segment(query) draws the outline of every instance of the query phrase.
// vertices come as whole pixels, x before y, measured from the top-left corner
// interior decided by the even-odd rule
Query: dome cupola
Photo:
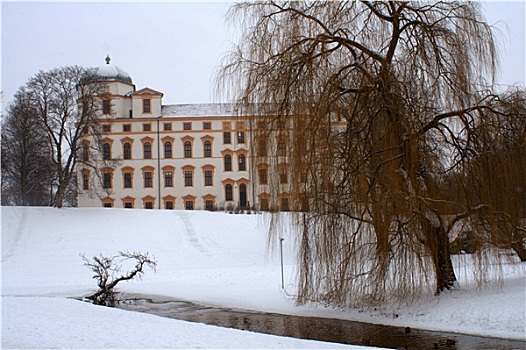
[[[106,60],[106,64],[99,67],[95,69],[93,78],[100,81],[118,81],[126,83],[133,84],[131,76],[127,72],[113,64],[110,63],[111,59],[108,54],[105,60]]]

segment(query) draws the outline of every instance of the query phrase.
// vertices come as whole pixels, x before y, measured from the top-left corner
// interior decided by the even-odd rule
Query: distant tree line
[[[2,166],[1,174],[2,180],[2,205],[39,206],[72,206],[76,204],[76,177],[75,172],[77,164],[84,160],[79,156],[80,140],[87,131],[95,135],[99,135],[99,127],[95,120],[101,108],[100,96],[107,92],[107,85],[96,82],[92,70],[76,66],[70,66],[39,72],[23,86],[19,88],[7,109],[6,115],[2,123],[2,142],[1,146]]]

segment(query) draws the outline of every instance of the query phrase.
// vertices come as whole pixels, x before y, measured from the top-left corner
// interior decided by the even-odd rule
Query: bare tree
[[[51,201],[50,194],[52,190],[53,178],[52,166],[49,147],[44,129],[36,117],[36,113],[25,90],[22,88],[16,93],[14,101],[8,107],[7,114],[2,126],[2,162],[3,204],[28,205],[36,206],[49,205]]]
[[[84,266],[88,267],[95,273],[93,278],[97,280],[98,291],[86,298],[92,300],[94,304],[108,306],[113,306],[117,303],[115,288],[118,283],[136,278],[140,279],[144,272],[144,267],[147,266],[155,270],[157,263],[153,258],[149,257],[148,253],[145,254],[136,252],[119,252],[119,255],[106,257],[101,255],[93,257],[92,262],[82,254],[81,256],[84,261]],[[127,272],[121,275],[122,263],[129,260],[136,264]]]
[[[272,198],[286,198],[305,213],[297,216],[296,227],[300,244],[299,261],[300,265],[298,301],[325,300],[340,304],[371,303],[393,296],[403,298],[420,294],[433,279],[435,293],[451,288],[456,280],[449,252],[449,231],[467,210],[465,203],[445,199],[447,174],[461,166],[470,154],[472,139],[471,130],[483,122],[483,116],[494,97],[481,89],[485,77],[492,78],[496,67],[495,45],[490,27],[483,20],[478,4],[471,2],[399,2],[377,1],[322,2],[316,1],[280,2],[273,1],[235,4],[230,14],[243,28],[240,42],[225,59],[217,88],[238,102],[244,113],[256,115],[250,126],[253,132],[253,172],[268,168],[269,182],[259,187]],[[283,174],[295,180],[288,184],[284,183]]]
[[[76,66],[58,68],[47,72],[42,71],[29,80],[25,88],[31,99],[31,104],[35,110],[35,115],[46,132],[48,144],[52,152],[52,159],[55,176],[55,189],[53,201],[53,206],[62,207],[65,195],[75,173],[75,167],[80,160],[81,140],[87,133],[98,134],[99,127],[96,121],[102,103],[100,98],[107,90],[107,85],[95,81],[91,70]]]

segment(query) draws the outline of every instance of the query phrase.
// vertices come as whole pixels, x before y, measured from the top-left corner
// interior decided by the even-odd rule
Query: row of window
[[[173,156],[173,146],[172,142],[168,141],[163,144],[164,158],[170,160]],[[186,141],[183,145],[183,154],[184,158],[193,158],[193,147],[191,141]],[[149,142],[143,142],[143,159],[152,159],[152,144]],[[103,143],[103,160],[112,160],[112,151],[110,142]],[[132,159],[132,144],[128,142],[123,144],[123,159],[127,160]],[[212,158],[212,143],[206,140],[203,144],[203,157],[208,158]],[[232,156],[227,153],[224,157],[224,171],[232,171]],[[238,171],[246,171],[246,159],[245,155],[241,154],[238,157]],[[89,146],[84,143],[83,150],[83,161],[89,161]]]
[[[264,198],[260,198],[260,200],[259,207],[261,211],[269,211],[271,210],[270,205],[270,199],[267,197],[262,197]],[[281,197],[279,200],[279,210],[282,211],[289,211],[290,209],[289,202],[289,198],[287,197]]]
[[[104,189],[113,189],[113,169],[105,168],[102,172],[102,185]],[[143,179],[143,188],[154,188],[154,171],[149,166],[147,169],[142,171]],[[134,173],[133,169],[127,169],[122,172],[123,180],[123,189],[130,189],[134,188]],[[183,181],[184,187],[194,187],[194,172],[193,167],[187,167],[183,171]],[[203,170],[203,183],[205,187],[209,187],[214,186],[214,171],[212,166]],[[163,170],[162,182],[165,188],[174,188],[174,170]],[[86,191],[90,190],[90,171],[84,171],[82,175],[82,188]]]
[[[113,169],[107,168],[103,170],[103,189],[113,189]],[[143,188],[151,188],[154,186],[153,179],[154,173],[153,168],[149,167],[148,169],[143,171]],[[212,165],[210,168],[203,171],[203,180],[204,186],[214,186],[214,169]],[[163,170],[163,184],[165,188],[174,187],[174,172],[171,170]],[[123,189],[133,188],[133,169],[123,171]],[[192,166],[192,170],[183,170],[184,182],[184,187],[190,187],[194,186],[194,171]],[[278,178],[280,184],[288,184],[288,171],[286,165],[278,168]],[[268,167],[258,169],[258,180],[260,185],[268,185]],[[83,190],[89,190],[90,186],[90,176],[89,172],[83,172]],[[231,159],[230,155],[225,155],[225,171],[231,171]],[[240,162],[240,170],[245,170],[245,163],[242,168]],[[239,157],[244,160],[244,154]]]
[[[143,209],[153,209],[155,206],[155,199],[149,198],[145,198],[143,201]],[[183,199],[184,203],[185,210],[193,210],[196,204],[195,199],[192,198],[188,199]],[[204,199],[204,210],[215,210],[216,208],[214,199]],[[135,208],[135,199],[129,197],[122,200],[124,208]],[[163,200],[164,205],[164,209],[171,210],[175,209],[175,199],[167,199]],[[106,198],[102,200],[103,207],[110,208],[114,206],[114,200],[111,198]]]
[[[268,156],[268,148],[267,139],[263,138],[262,138],[258,140],[257,145],[257,156],[264,157]],[[287,146],[285,140],[281,139],[279,140],[278,141],[276,151],[277,151],[276,155],[280,157],[285,157],[287,154]]]
[[[223,144],[232,144],[232,136],[230,131],[223,131]],[[245,131],[236,132],[237,139],[237,143],[241,144],[245,143]],[[147,132],[152,131],[152,123],[142,123],[142,131]],[[112,129],[110,124],[104,124],[102,127],[104,133],[111,133]],[[192,130],[191,122],[183,122],[183,130],[188,131]],[[172,131],[172,123],[163,123],[163,131]],[[122,124],[122,132],[131,132],[131,124]],[[211,122],[203,122],[203,130],[211,130]]]
[[[151,99],[144,98],[143,100],[142,98],[142,110],[143,114],[148,114],[152,113],[151,108]],[[103,99],[102,104],[102,113],[107,115],[111,114],[111,100],[109,99]]]
[[[215,197],[211,195],[203,196],[204,210],[216,210]],[[195,197],[188,195],[183,198],[184,206],[185,210],[193,210],[196,204]],[[282,196],[279,200],[279,211],[290,211],[289,199],[288,197]],[[260,198],[259,208],[263,211],[270,211],[270,200],[268,196]],[[155,198],[149,196],[144,198],[143,199],[143,208],[148,209],[153,209],[155,206]],[[164,209],[173,210],[175,207],[175,198],[168,196],[169,198],[163,199]],[[135,208],[135,198],[129,197],[122,199],[124,209],[125,208]],[[102,202],[103,207],[114,207],[114,199],[107,197]]]
[[[247,200],[247,186],[244,184],[239,184],[239,192],[240,198],[239,205],[242,207],[248,207],[250,206]],[[204,205],[206,210],[211,210],[215,209],[215,196],[209,194],[204,197]],[[227,184],[224,186],[225,202],[232,202],[234,199],[232,184]],[[155,197],[148,196],[143,198],[143,205],[145,209],[153,209],[155,204]],[[195,205],[195,197],[190,195],[183,197],[185,205],[185,209],[194,209]],[[163,199],[165,209],[174,209],[175,205],[175,198],[172,196],[168,196]],[[124,208],[134,208],[135,204],[135,198],[129,196],[122,199]],[[107,197],[102,200],[104,207],[114,207],[114,201],[111,197]]]
[[[258,181],[260,185],[267,185],[268,183],[268,167],[258,168]],[[284,165],[278,168],[278,173],[279,183],[282,184],[288,184],[288,172],[287,167],[288,166]]]

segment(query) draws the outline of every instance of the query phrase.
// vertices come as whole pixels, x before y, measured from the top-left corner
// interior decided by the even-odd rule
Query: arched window
[[[108,143],[104,143],[103,146],[103,160],[110,160],[111,158],[111,145]]]
[[[212,149],[211,142],[209,141],[205,141],[204,144],[204,157],[212,157]]]
[[[238,156],[239,170],[240,171],[246,171],[246,160],[245,155],[242,154]]]
[[[187,158],[192,158],[192,145],[190,141],[186,141],[184,144],[184,157]]]
[[[233,191],[232,186],[231,184],[227,184],[226,186],[225,184],[225,200],[228,201],[233,201]]]
[[[150,142],[145,142],[143,148],[143,158],[146,159],[151,159],[152,157],[151,150],[151,146]]]
[[[167,158],[172,158],[172,143],[168,141],[164,143],[164,157]]]
[[[224,156],[224,171],[232,171],[232,160],[231,156],[227,154],[227,155]]]
[[[123,146],[123,155],[124,159],[131,159],[131,144],[129,143],[125,143]]]
[[[277,155],[280,156],[286,156],[286,144],[284,140],[279,140],[277,147]]]

